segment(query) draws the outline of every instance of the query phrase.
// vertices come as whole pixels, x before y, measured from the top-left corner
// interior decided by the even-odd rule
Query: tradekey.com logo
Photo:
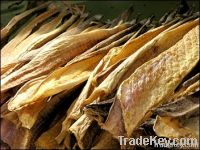
[[[126,146],[124,145],[139,146],[151,146],[158,147],[173,148],[177,147],[178,148],[197,148],[199,147],[199,143],[197,139],[195,138],[172,138],[174,139],[154,136],[144,137],[140,136],[139,138],[126,138],[123,136],[117,136],[119,137],[120,145]]]

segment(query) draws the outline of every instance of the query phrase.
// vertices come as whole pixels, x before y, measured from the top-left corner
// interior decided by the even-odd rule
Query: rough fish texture
[[[35,78],[42,75],[49,73],[54,69],[65,64],[77,55],[81,54],[82,53],[97,43],[106,38],[119,31],[124,29],[127,26],[123,25],[118,26],[112,29],[103,29],[92,31],[88,33],[84,33],[82,34],[65,37],[61,37],[52,41],[50,42],[52,43],[45,46],[44,44],[44,50],[40,51],[38,55],[27,64],[18,70],[12,73],[3,79],[1,83],[2,86],[1,91],[5,91],[11,88],[23,83],[32,78]]]
[[[100,60],[103,56],[103,53],[98,53],[100,54],[90,56],[83,61],[78,62],[59,69],[55,71],[44,80],[39,82],[33,83],[36,88],[37,89],[30,89],[27,87],[33,87],[28,83],[23,86],[16,95],[13,100],[10,101],[9,104],[8,108],[11,110],[19,109],[24,106],[27,105],[35,103],[39,98],[44,98],[55,94],[60,92],[61,91],[69,89],[69,90],[77,85],[85,81],[88,77],[91,71],[94,67]],[[83,64],[88,64],[80,68],[80,64]],[[68,81],[68,84],[67,84],[62,81]],[[55,90],[56,85],[58,88]],[[28,93],[31,92],[33,93]]]
[[[32,14],[38,11],[39,10],[40,10],[46,7],[51,3],[48,2],[46,3],[45,3],[41,5],[26,11],[21,14],[18,15],[11,19],[7,25],[1,30],[1,40],[7,37],[11,32],[17,23],[31,14]]]
[[[61,13],[59,17],[52,21],[52,24],[50,21],[49,25],[47,24],[43,26],[42,27],[27,38],[21,43],[17,46],[15,50],[17,54],[16,56],[15,54],[15,60],[13,59],[10,63],[9,61],[4,64],[4,66],[1,66],[1,74],[4,74],[8,69],[16,67],[16,65],[19,65],[20,63],[24,63],[29,61],[36,56],[36,54],[42,49],[38,49],[46,43],[54,38],[62,32],[70,25],[71,25],[75,18],[77,18],[78,17],[74,15],[67,21],[62,25],[58,27],[57,27],[61,22],[62,18],[64,17],[65,13]],[[50,26],[51,24],[52,26],[52,27]],[[57,26],[56,24],[57,22]]]
[[[194,20],[196,21],[189,22],[184,24],[179,27],[175,25],[171,27],[165,31],[162,32],[157,36],[150,41],[148,42],[134,53],[131,55],[122,63],[99,85],[87,99],[83,102],[82,106],[86,106],[85,105],[90,103],[96,99],[100,96],[102,98],[106,96],[112,92],[123,80],[127,78],[126,74],[130,74],[134,72],[135,70],[136,69],[144,63],[155,57],[159,54],[175,44],[177,41],[181,39],[184,34],[188,32],[191,28],[196,26],[198,24],[198,20]],[[178,27],[174,29],[173,30],[174,27]],[[173,38],[173,41],[170,39]]]
[[[1,52],[1,56],[2,60],[1,61],[1,65],[5,65],[3,64],[7,62],[7,61],[11,61],[13,58],[11,57],[15,56],[15,51],[13,51],[17,45],[21,43],[21,41],[28,37],[32,31],[35,26],[40,23],[46,19],[50,17],[57,12],[58,12],[58,10],[56,11],[55,9],[51,9],[43,13],[37,17],[32,20],[29,24],[29,25],[25,27],[7,44],[2,48]]]
[[[174,91],[177,86],[182,80],[197,63],[199,58],[198,54],[199,46],[199,25],[190,31],[178,42],[173,46],[154,59],[146,63],[139,68],[132,74],[130,78],[123,82],[117,94],[120,101],[126,131],[128,136],[131,136],[136,127],[140,124],[143,119],[150,109],[156,106],[165,101],[166,97],[170,96]]]
[[[190,138],[194,138],[198,139],[199,138],[198,133],[199,126],[198,119],[199,116],[191,119],[187,119],[187,122],[191,122],[192,126],[196,126],[197,127],[189,128],[186,126],[181,125],[181,124],[178,120],[178,119],[170,117],[163,117],[157,116],[156,121],[154,125],[154,130],[158,136],[170,138],[182,138],[182,137],[186,138],[186,137]],[[196,132],[194,131],[197,130]]]

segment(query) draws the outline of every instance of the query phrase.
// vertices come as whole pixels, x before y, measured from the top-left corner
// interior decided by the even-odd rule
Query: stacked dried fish
[[[189,137],[198,138],[199,106],[199,76],[198,72],[199,56],[199,13],[195,13],[184,5],[171,12],[167,13],[157,22],[153,16],[146,19],[130,18],[133,11],[132,7],[125,11],[117,18],[111,21],[105,22],[101,20],[101,15],[92,16],[84,12],[84,6],[70,4],[64,9],[52,3],[46,3],[42,5],[27,11],[17,16],[6,27],[1,30],[2,39],[9,36],[15,24],[24,18],[34,14],[33,19],[24,26],[2,49],[1,58],[1,138],[2,142],[12,148],[61,149],[68,149],[77,148],[86,149],[137,148],[130,145],[123,146],[119,144],[118,136],[131,137],[156,135],[160,137],[174,138]],[[152,132],[143,132],[147,130]]]

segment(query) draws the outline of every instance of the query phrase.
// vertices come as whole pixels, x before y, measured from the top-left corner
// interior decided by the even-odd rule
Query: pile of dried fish
[[[129,138],[143,136],[147,137],[152,136],[171,138],[178,138],[185,137],[196,138],[199,142],[199,75],[198,71],[199,61],[199,13],[192,10],[182,5],[173,11],[167,13],[158,21],[152,16],[146,19],[141,20],[137,17],[131,18],[133,11],[132,7],[123,12],[119,17],[111,21],[103,21],[101,15],[91,15],[85,12],[85,6],[72,4],[65,8],[61,8],[53,3],[48,2],[17,15],[1,31],[1,40],[9,39],[15,26],[21,22],[27,21],[14,37],[7,41],[1,50],[1,142],[4,147],[9,147],[13,149],[26,149],[30,148],[41,149],[114,149],[139,148],[130,144],[120,145],[118,136],[123,136]],[[148,146],[141,145],[139,147],[148,148]],[[32,16],[31,21],[25,18]]]

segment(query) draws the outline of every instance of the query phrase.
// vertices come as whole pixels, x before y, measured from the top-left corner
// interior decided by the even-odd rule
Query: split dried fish
[[[171,47],[166,51],[162,53],[157,57],[144,64],[133,73],[130,78],[123,82],[118,91],[118,98],[120,102],[122,110],[122,115],[124,119],[125,130],[126,130],[128,136],[132,136],[131,135],[135,129],[141,122],[147,114],[150,109],[158,105],[163,102],[166,98],[172,94],[176,87],[181,81],[196,64],[198,61],[198,36],[199,38],[198,32],[199,26],[197,26],[192,29],[179,41],[175,45]],[[130,84],[134,89],[130,94],[127,89]],[[160,78],[163,73],[166,75],[167,79],[163,78]],[[132,104],[128,102],[134,98],[135,103]],[[187,71],[181,68],[183,66],[187,67]],[[151,81],[148,75],[148,73],[151,73]],[[131,122],[133,115],[135,122]],[[192,49],[192,53],[186,50]],[[174,70],[174,68],[176,73],[172,73]],[[140,91],[140,95],[136,94]],[[145,94],[141,94],[143,90]],[[141,71],[143,72],[141,77]],[[177,77],[173,76],[177,74]],[[128,109],[134,107],[134,109]],[[158,67],[153,67],[156,65]],[[176,71],[179,70],[179,73]],[[189,38],[190,40],[186,40]],[[190,62],[188,65],[188,61]],[[177,65],[173,64],[177,63]],[[155,75],[157,74],[159,77]],[[131,94],[131,96],[127,95]],[[164,87],[161,86],[164,85]]]
[[[1,66],[1,70],[2,74],[3,74],[1,78],[3,78],[9,74],[10,72],[6,74],[5,72],[9,69],[9,70],[11,69],[13,70],[17,66],[30,61],[38,54],[40,50],[39,48],[46,43],[54,38],[62,32],[68,27],[72,24],[77,17],[77,15],[72,15],[69,20],[68,20],[63,24],[59,27],[52,31],[45,34],[43,34],[39,36],[38,35],[38,33],[34,33],[37,35],[33,40],[31,37],[31,42],[28,42],[27,44],[26,40],[24,41],[26,45],[25,48],[23,44],[22,45],[23,48],[20,47],[20,52],[19,56],[16,60],[16,61],[7,62],[7,65],[3,66]],[[19,49],[18,47],[15,49]],[[42,28],[41,30],[43,30]],[[24,54],[23,52],[24,50]]]
[[[48,45],[43,47],[45,49],[41,51],[40,51],[38,55],[32,60],[27,64],[18,70],[10,74],[2,80],[1,85],[2,86],[1,90],[2,92],[21,84],[32,78],[35,78],[39,76],[44,75],[50,72],[54,69],[65,64],[77,55],[82,53],[100,41],[113,34],[125,28],[127,26],[123,25],[118,26],[112,29],[101,29],[96,31],[92,31],[87,33],[65,37],[61,37],[52,41],[50,45],[48,42]],[[95,36],[97,38],[94,38],[94,34]],[[53,62],[51,61],[54,60]]]
[[[145,145],[137,146],[128,145],[120,146],[118,135],[136,138],[142,136],[146,137],[153,136],[171,138],[190,137],[199,139],[199,98],[199,74],[198,70],[199,62],[199,12],[195,13],[184,2],[176,9],[165,14],[158,21],[153,15],[140,21],[138,15],[131,21],[131,16],[133,12],[132,6],[115,19],[104,22],[99,14],[92,16],[85,11],[85,6],[61,1],[61,6],[53,2],[49,2],[29,10],[15,17],[16,21],[11,20],[7,26],[1,32],[3,41],[6,45],[2,48],[1,83],[1,144],[12,149],[114,149],[135,149],[140,148],[147,149],[151,147]],[[20,24],[28,16],[33,16],[21,27],[17,30],[18,34],[14,35],[13,40],[6,41],[14,29],[14,25]]]
[[[7,25],[1,30],[1,40],[5,39],[12,31],[13,29],[16,25],[18,23],[23,19],[42,9],[43,9],[49,5],[50,3],[51,2],[46,2],[48,3],[45,3],[41,5],[26,11],[21,14],[18,15],[11,19]]]
[[[57,8],[52,8],[47,11],[43,13],[37,17],[35,18],[16,35],[18,36],[16,36],[3,47],[1,51],[1,59],[2,57],[1,65],[5,65],[3,64],[7,62],[7,61],[11,61],[13,56],[15,56],[15,51],[14,51],[16,46],[20,44],[26,37],[30,35],[34,27],[38,24],[42,22],[53,15],[59,11],[55,9]]]

